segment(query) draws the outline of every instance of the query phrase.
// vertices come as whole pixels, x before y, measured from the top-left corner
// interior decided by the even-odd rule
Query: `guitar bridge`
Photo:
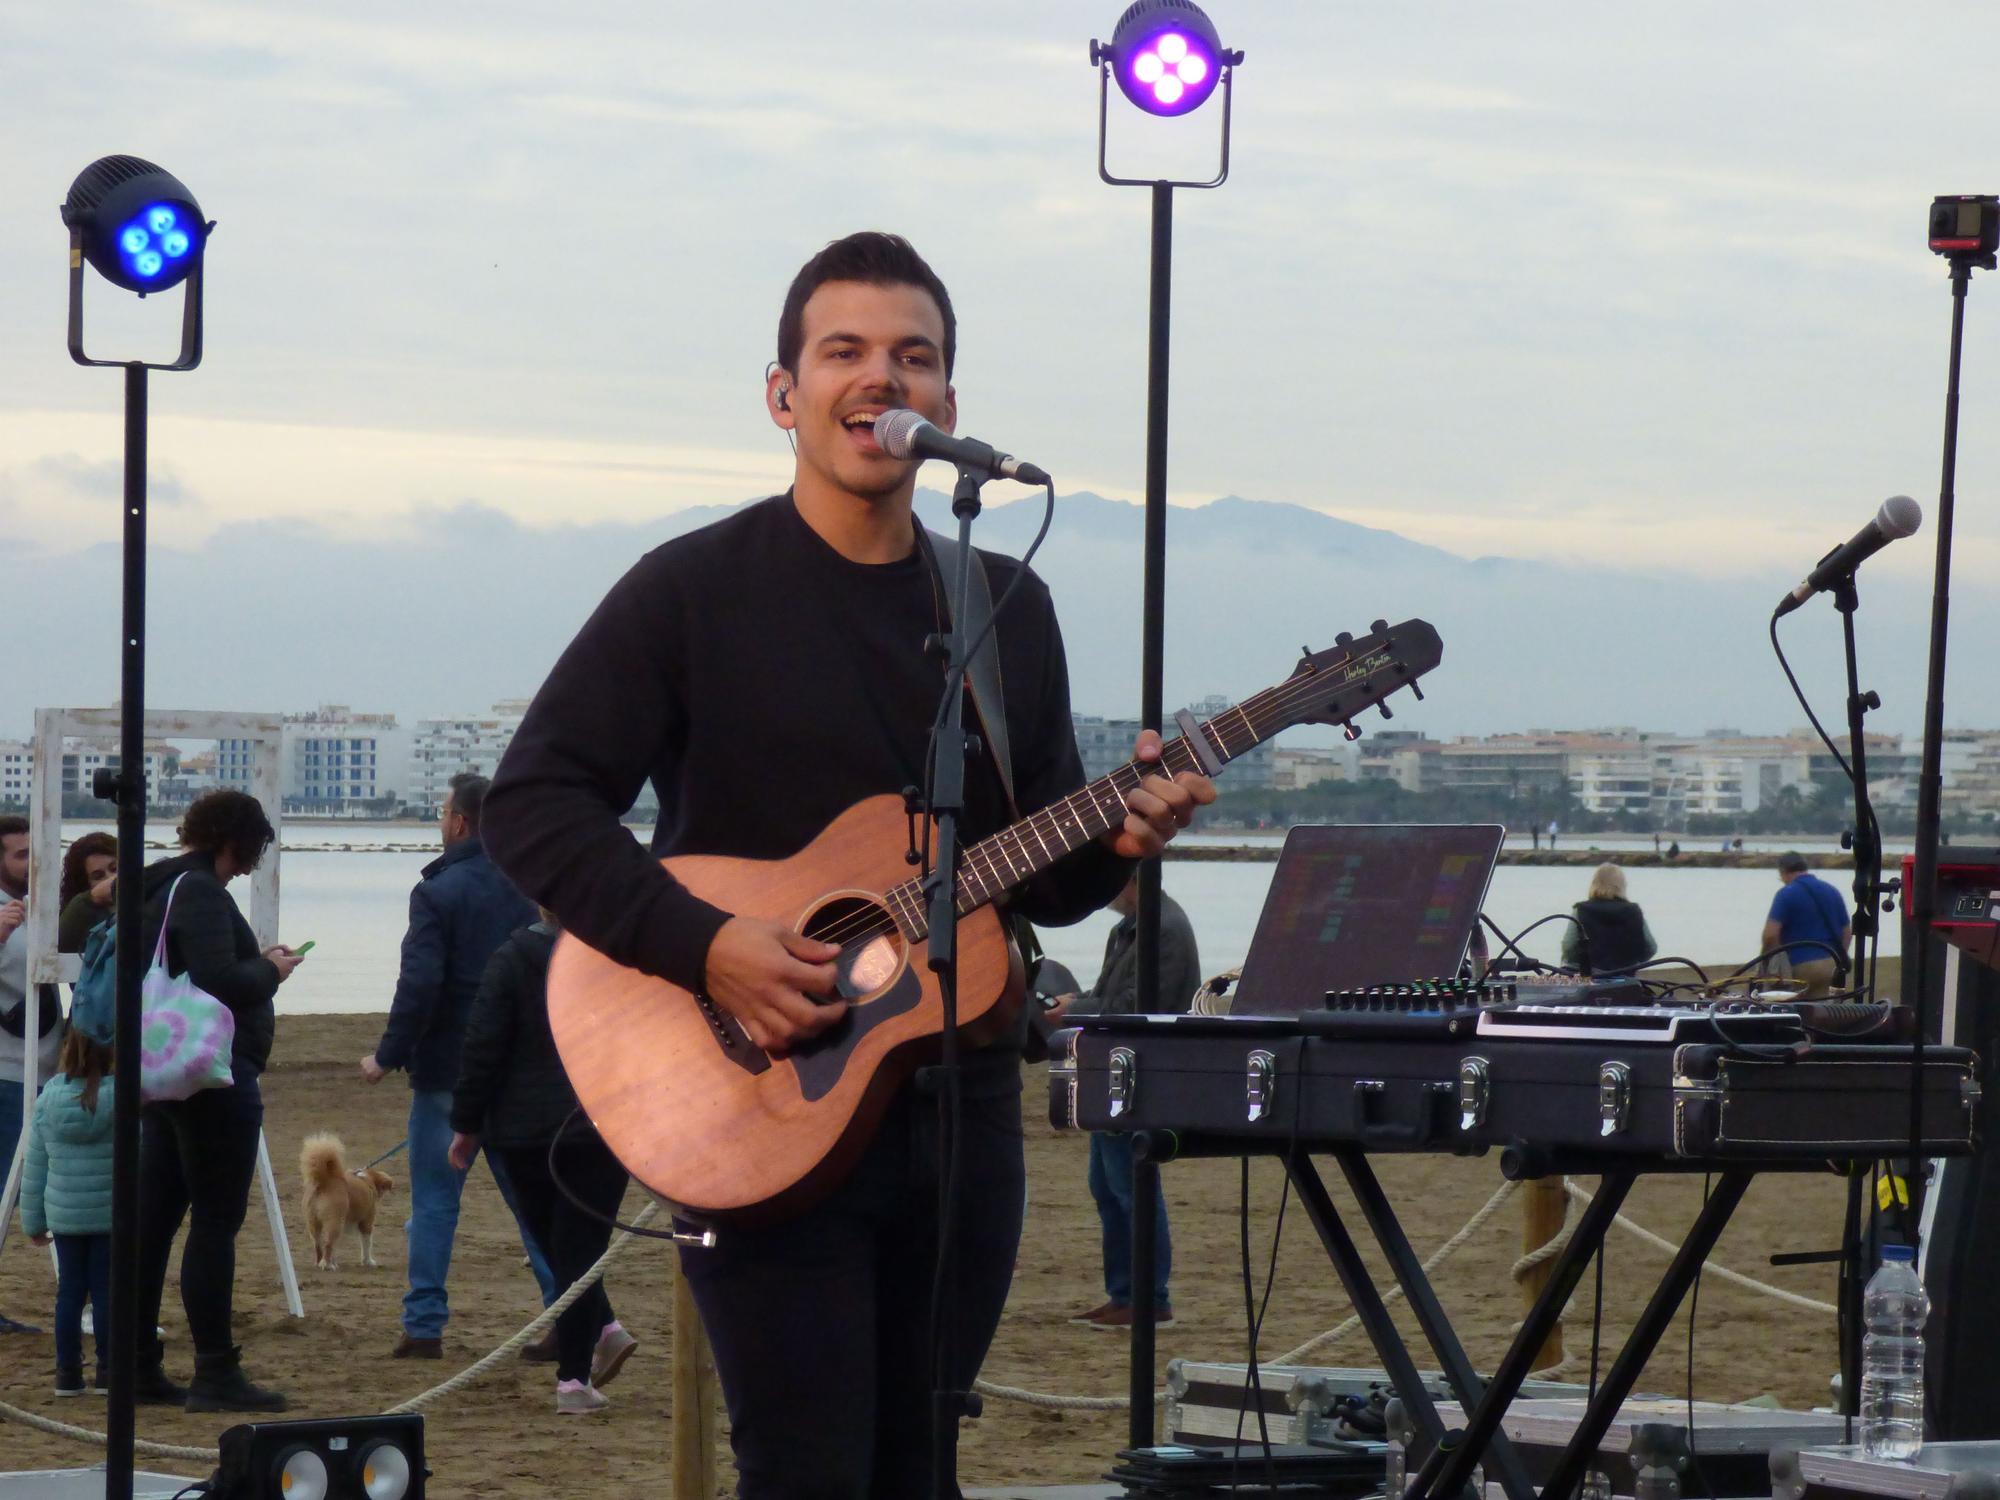
[[[758,1074],[770,1069],[771,1059],[763,1050],[752,1044],[746,1032],[735,1018],[722,1010],[705,991],[697,990],[695,994],[696,1003],[727,1057],[750,1074]]]

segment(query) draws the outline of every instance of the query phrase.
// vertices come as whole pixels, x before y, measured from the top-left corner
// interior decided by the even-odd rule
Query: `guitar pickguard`
[[[850,1007],[845,1018],[800,1047],[794,1049],[789,1059],[796,1071],[803,1096],[808,1102],[822,1099],[836,1087],[846,1070],[850,1055],[861,1038],[881,1023],[913,1010],[922,997],[922,988],[916,973],[906,966],[890,988],[867,1003]]]

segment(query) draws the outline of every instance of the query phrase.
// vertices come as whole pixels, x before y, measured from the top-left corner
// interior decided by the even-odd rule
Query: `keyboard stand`
[[[1133,1136],[1135,1156],[1157,1162],[1183,1157],[1278,1156],[1391,1382],[1429,1450],[1402,1500],[1469,1494],[1473,1471],[1481,1462],[1511,1500],[1571,1500],[1594,1455],[1760,1167],[1740,1164],[1717,1168],[1710,1193],[1635,1325],[1611,1364],[1547,1481],[1538,1490],[1501,1429],[1502,1418],[1530,1374],[1534,1358],[1555,1327],[1634,1183],[1647,1171],[1688,1171],[1686,1164],[1574,1163],[1580,1170],[1601,1172],[1601,1183],[1552,1266],[1551,1274],[1489,1382],[1479,1380],[1363,1149],[1349,1144],[1322,1151],[1337,1163],[1461,1408],[1468,1414],[1464,1428],[1448,1432],[1380,1293],[1305,1146],[1143,1131]]]

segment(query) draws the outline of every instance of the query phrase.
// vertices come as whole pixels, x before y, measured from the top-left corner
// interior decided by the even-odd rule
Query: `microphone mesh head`
[[[1898,495],[1885,500],[1878,513],[1877,524],[1888,538],[1900,538],[1910,536],[1919,530],[1922,520],[1921,506],[1909,496]]]
[[[893,409],[883,413],[877,418],[873,429],[876,442],[888,455],[902,459],[915,457],[912,441],[918,429],[927,423],[927,419],[915,411],[908,409]]]

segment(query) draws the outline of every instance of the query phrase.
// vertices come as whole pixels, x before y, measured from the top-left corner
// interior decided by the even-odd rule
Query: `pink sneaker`
[[[595,1388],[605,1387],[615,1378],[638,1345],[638,1341],[615,1321],[603,1328],[593,1354],[590,1383]]]
[[[609,1405],[608,1398],[591,1385],[575,1380],[559,1381],[557,1392],[557,1412],[563,1415],[588,1414],[603,1410]]]

